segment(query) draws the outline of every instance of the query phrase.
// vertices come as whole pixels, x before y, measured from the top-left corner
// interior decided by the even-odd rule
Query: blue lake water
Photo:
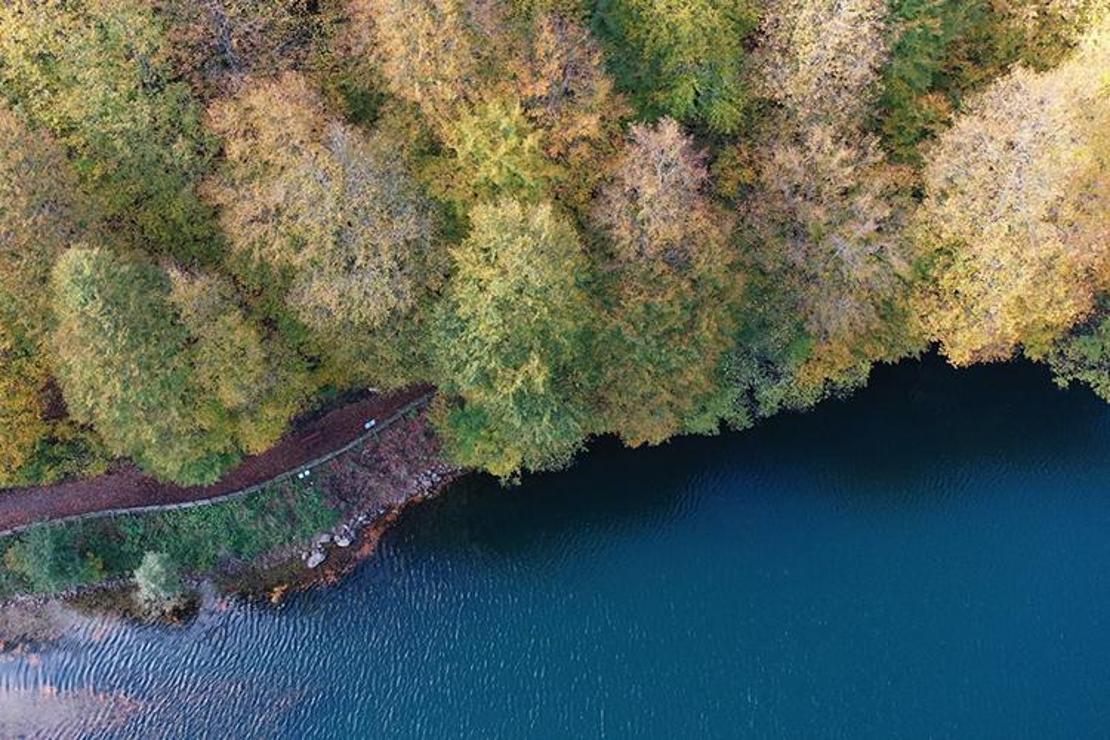
[[[514,490],[476,479],[411,512],[384,538],[380,554],[337,587],[294,596],[282,606],[242,605],[204,614],[183,630],[91,622],[42,656],[0,663],[0,695],[32,714],[43,696],[70,711],[43,733],[146,737],[827,737],[1104,737],[1110,734],[1110,408],[1084,390],[1059,391],[1040,368],[1012,364],[957,372],[931,359],[878,370],[869,389],[806,414],[778,417],[747,433],[678,440],[661,448],[630,450],[602,441],[570,471],[528,479]]]

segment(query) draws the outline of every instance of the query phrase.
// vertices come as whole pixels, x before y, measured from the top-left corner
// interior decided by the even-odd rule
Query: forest
[[[1059,384],[1082,383],[1110,401],[1110,10],[1108,0],[3,0],[0,4],[0,485],[17,486],[94,475],[123,459],[164,480],[204,484],[278,440],[296,417],[353,389],[432,384],[439,390],[430,417],[452,459],[512,482],[522,473],[565,467],[592,436],[613,434],[629,445],[656,445],[676,435],[746,428],[779,411],[798,410],[864,385],[872,367],[936,349],[956,367],[1023,357],[1049,365]]]

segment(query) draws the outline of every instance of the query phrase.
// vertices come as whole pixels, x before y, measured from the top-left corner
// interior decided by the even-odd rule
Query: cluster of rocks
[[[302,553],[302,559],[308,568],[312,569],[317,567],[327,559],[327,553],[326,546],[333,544],[338,547],[345,548],[351,545],[354,539],[355,535],[349,524],[343,524],[331,531],[316,535],[312,540],[310,549]]]
[[[420,493],[426,493],[432,490],[439,485],[443,478],[441,474],[433,469],[420,475],[415,479]]]
[[[343,548],[349,547],[357,538],[359,530],[378,520],[394,507],[380,505],[372,510],[364,511],[327,532],[316,535],[312,540],[309,548],[302,552],[301,556],[307,568],[315,569],[328,559],[328,545]],[[403,500],[411,500],[425,496],[435,491],[455,471],[450,465],[437,465],[422,472],[411,480],[411,484]]]

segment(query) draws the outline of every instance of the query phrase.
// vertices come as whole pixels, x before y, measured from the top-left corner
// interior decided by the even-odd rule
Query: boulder
[[[325,561],[327,556],[325,552],[321,549],[317,549],[310,554],[306,562],[308,568],[313,569],[317,567]]]

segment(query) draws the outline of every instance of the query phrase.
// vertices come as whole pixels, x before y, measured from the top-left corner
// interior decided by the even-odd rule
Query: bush
[[[69,528],[44,525],[30,530],[20,536],[16,542],[7,549],[4,556],[4,566],[23,578],[34,592],[56,593],[72,587],[95,582],[104,576],[103,565],[96,557],[82,552]]]
[[[134,571],[134,580],[137,588],[135,596],[141,609],[149,614],[167,613],[178,607],[182,601],[184,589],[179,572],[164,552],[147,552],[138,568]]]

